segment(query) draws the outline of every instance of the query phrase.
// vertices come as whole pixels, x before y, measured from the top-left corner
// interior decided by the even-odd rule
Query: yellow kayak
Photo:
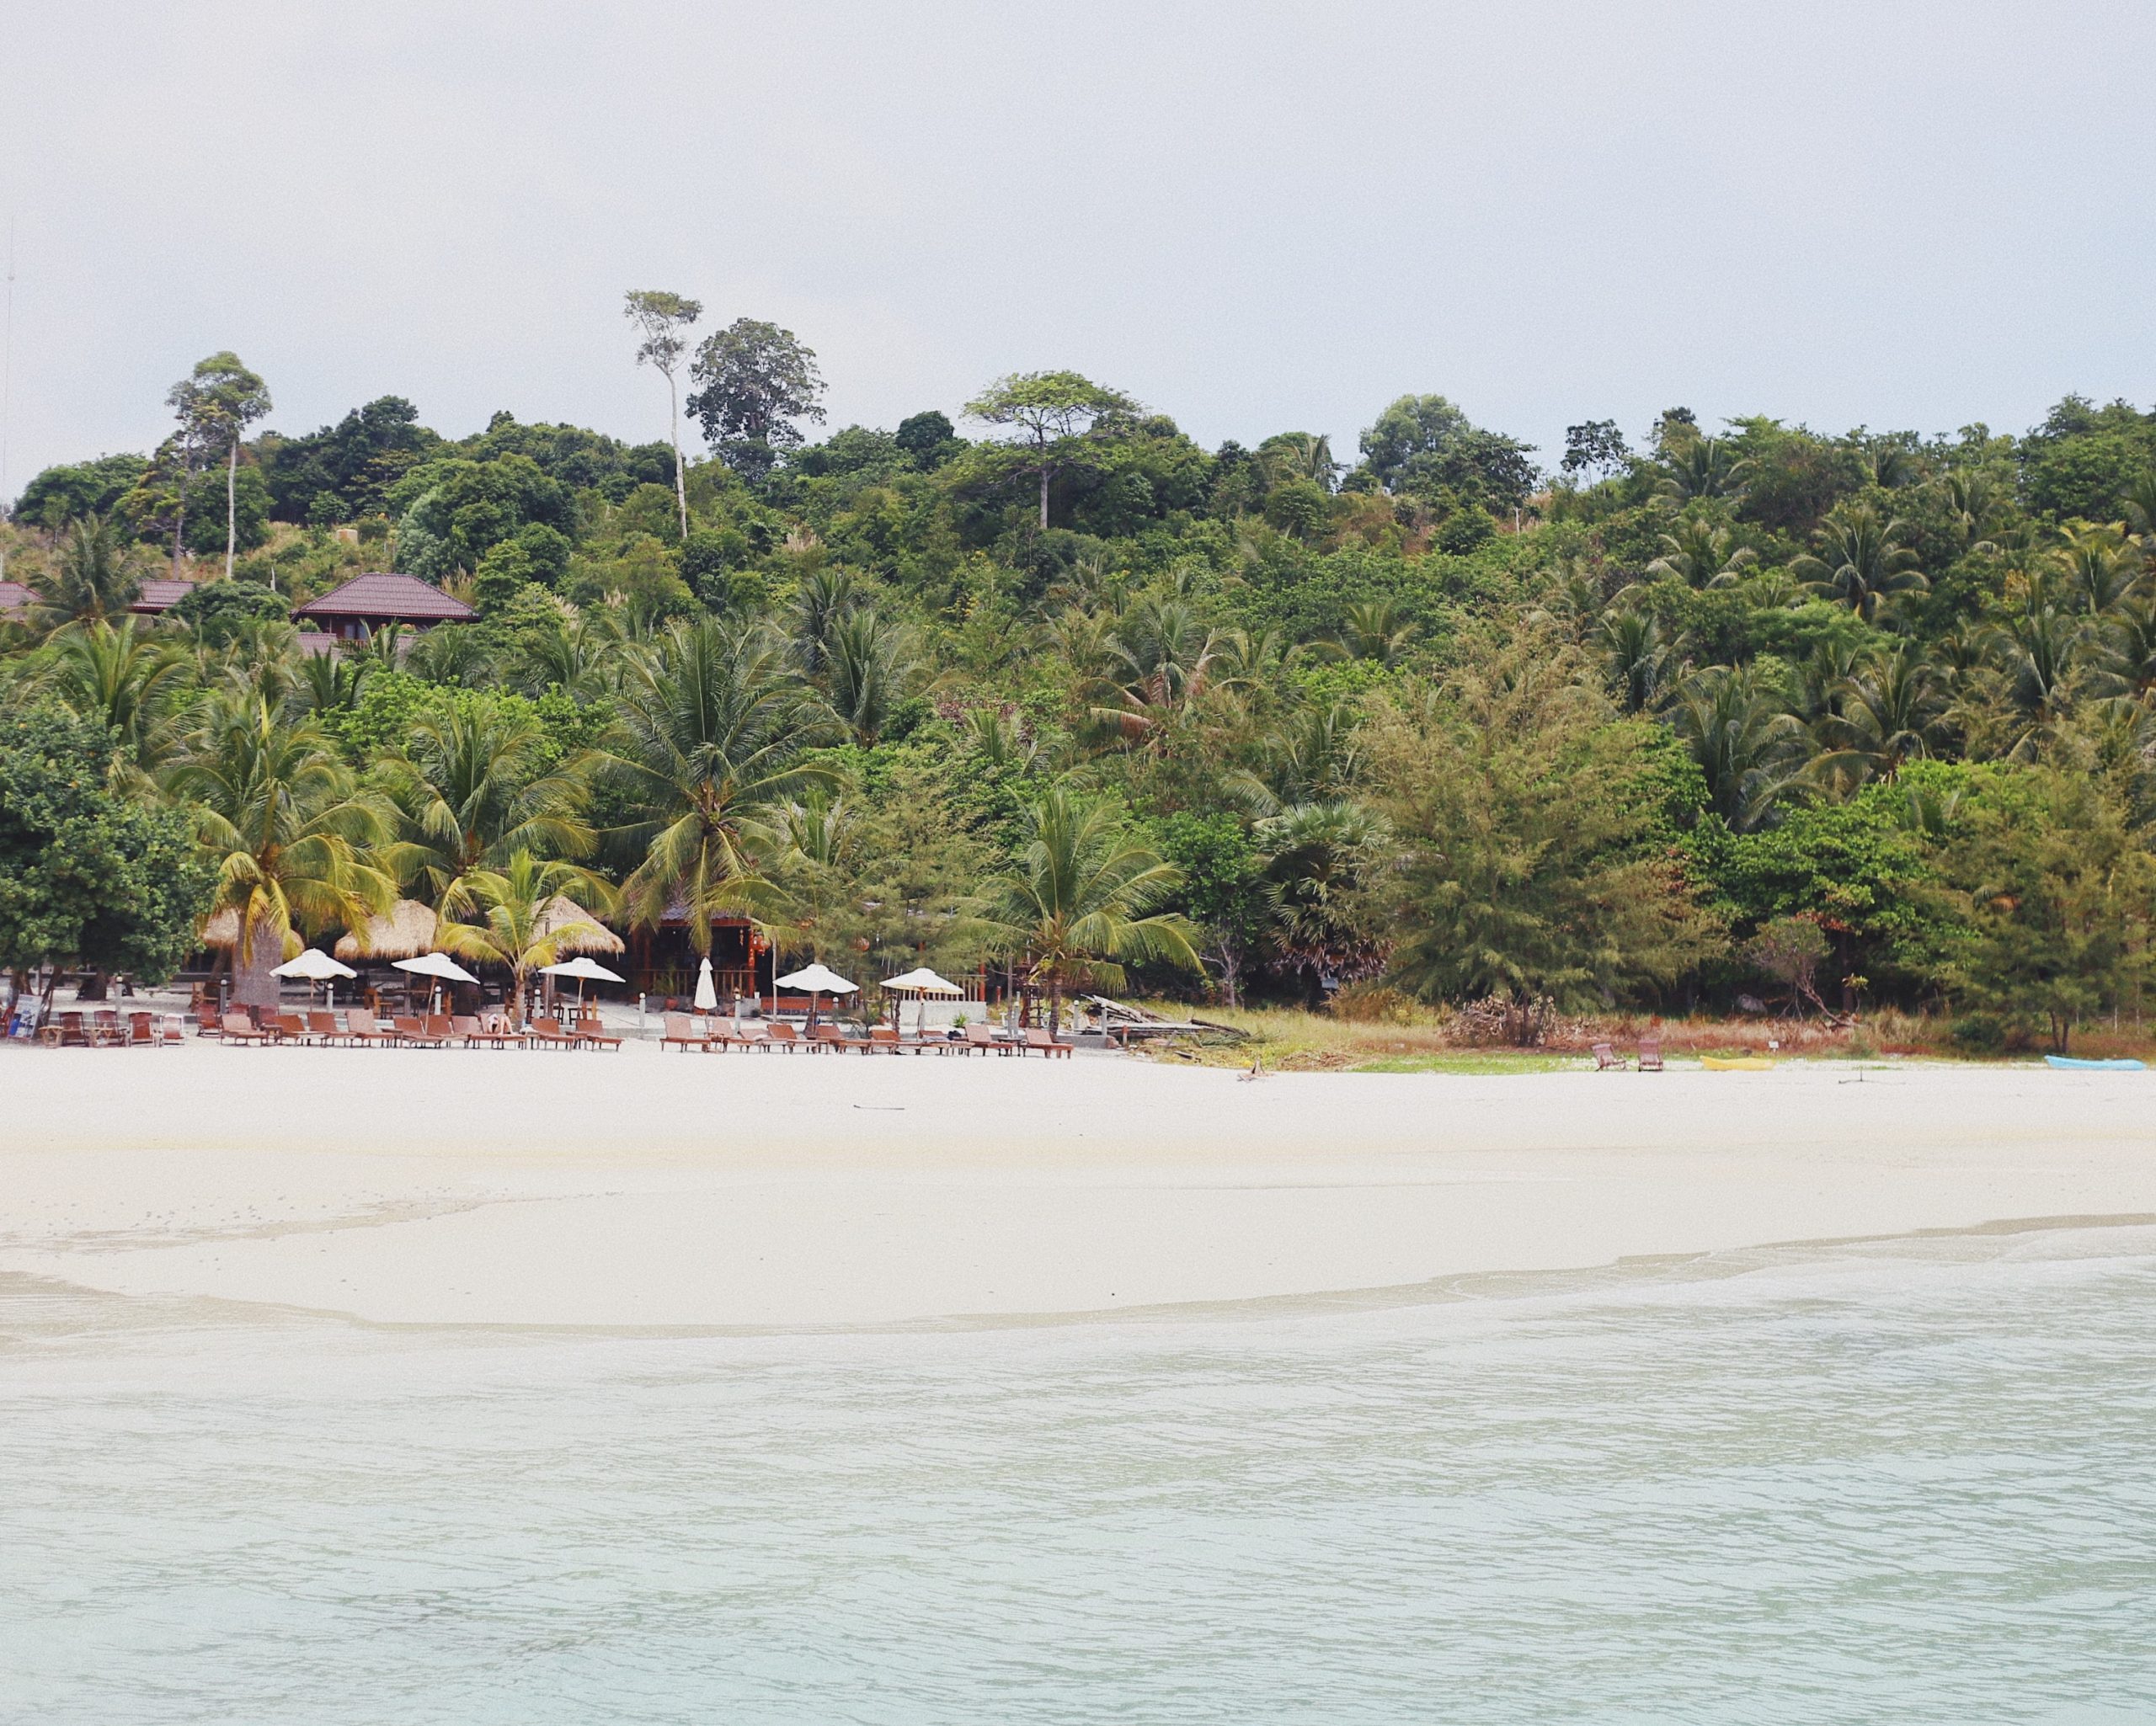
[[[1771,1071],[1776,1063],[1769,1058],[1761,1057],[1726,1057],[1703,1055],[1700,1058],[1702,1067],[1706,1070],[1722,1071]]]

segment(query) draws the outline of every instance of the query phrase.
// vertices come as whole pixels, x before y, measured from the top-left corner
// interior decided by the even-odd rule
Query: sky
[[[1686,404],[1705,422],[1758,412],[1824,429],[2023,429],[2068,392],[2156,403],[2156,195],[2144,103],[2156,9],[2144,4],[1391,4],[1004,3],[579,4],[201,0],[188,6],[0,0],[0,223],[15,234],[7,490],[48,463],[153,445],[167,428],[164,392],[203,354],[232,348],[270,382],[277,429],[305,432],[382,393],[403,394],[446,435],[478,430],[497,408],[650,440],[665,434],[664,386],[634,365],[622,291],[664,287],[702,301],[709,329],[745,314],[791,328],[819,354],[832,428],[961,404],[1006,371],[1070,367],[1133,393],[1209,445],[1294,429],[1326,432],[1341,454],[1396,395],[1435,391],[1556,460],[1568,423],[1613,418],[1636,439],[1662,408]]]

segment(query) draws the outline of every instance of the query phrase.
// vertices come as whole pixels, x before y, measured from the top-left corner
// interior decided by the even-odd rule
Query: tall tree
[[[34,594],[33,614],[38,621],[50,627],[78,621],[93,622],[125,615],[140,590],[140,580],[125,546],[108,519],[93,514],[80,519],[70,528],[54,566],[34,574],[29,584]]]
[[[273,404],[264,380],[227,349],[199,361],[188,379],[174,386],[167,398],[182,421],[184,439],[203,454],[222,454],[226,458],[228,524],[226,577],[232,577],[236,557],[237,524],[237,485],[238,455],[247,427],[267,414]]]
[[[1078,458],[1077,441],[1109,415],[1138,412],[1138,403],[1123,392],[1094,383],[1072,370],[1012,374],[996,381],[964,409],[969,416],[987,424],[1014,429],[1017,445],[1027,457],[1019,471],[1036,474],[1038,484],[1038,526],[1044,531],[1049,525],[1049,486],[1054,475]]]
[[[1048,991],[1051,1035],[1059,1030],[1060,1005],[1066,989],[1091,979],[1120,988],[1125,962],[1155,961],[1201,972],[1191,926],[1181,914],[1154,910],[1182,882],[1179,871],[1130,836],[1111,807],[1059,788],[1051,790],[1024,812],[1024,839],[1008,870],[984,882],[974,905],[974,930],[988,951],[1020,959],[1029,983]]]
[[[591,872],[563,860],[537,859],[521,849],[513,851],[499,868],[475,870],[460,877],[443,899],[435,937],[440,948],[458,957],[503,967],[511,972],[510,1009],[513,1020],[520,1023],[527,978],[534,970],[558,963],[571,947],[603,938],[606,932],[590,918],[557,920],[557,898],[606,905],[611,892]]]
[[[687,346],[686,332],[701,318],[702,309],[701,303],[665,290],[628,290],[625,296],[625,315],[636,328],[640,338],[636,356],[638,365],[650,365],[664,376],[670,390],[669,434],[674,455],[677,500],[683,541],[689,533],[685,475],[679,435],[680,413],[678,398],[677,373]]]
[[[730,466],[754,482],[766,477],[782,455],[804,441],[796,421],[824,422],[823,382],[814,353],[792,333],[772,323],[744,317],[704,339],[691,366],[691,379],[700,386],[687,397],[686,412],[700,420],[707,440]]]

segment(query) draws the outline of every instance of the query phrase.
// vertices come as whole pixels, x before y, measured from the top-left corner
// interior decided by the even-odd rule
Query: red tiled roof
[[[418,622],[463,621],[475,615],[471,608],[418,578],[400,573],[373,573],[357,576],[293,612],[294,618],[383,618]]]
[[[175,605],[194,590],[196,583],[188,580],[168,578],[154,578],[142,580],[137,599],[128,607],[131,612],[146,615],[158,615]]]
[[[32,590],[21,583],[12,581],[0,581],[0,615],[9,615],[27,610],[34,597]]]

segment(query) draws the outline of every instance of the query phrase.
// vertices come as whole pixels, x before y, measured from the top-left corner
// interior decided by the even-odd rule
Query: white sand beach
[[[1385,1288],[1477,1273],[1556,1270],[1775,1243],[2156,1213],[2156,1074],[2069,1074],[2035,1068],[1787,1067],[1766,1073],[1238,1076],[1104,1056],[1065,1062],[681,1054],[235,1049],[193,1043],[160,1052],[0,1051],[0,1269],[126,1294],[190,1295],[343,1313],[372,1321],[622,1327],[802,1327],[1060,1314]]]

